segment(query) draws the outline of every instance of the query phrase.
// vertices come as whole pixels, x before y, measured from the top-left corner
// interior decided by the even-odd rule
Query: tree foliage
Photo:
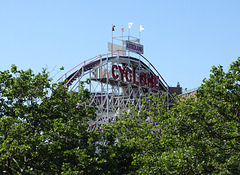
[[[90,94],[81,84],[78,92],[68,93],[66,89],[60,84],[53,85],[51,96],[47,95],[51,82],[45,70],[35,76],[31,70],[19,71],[14,65],[10,71],[0,72],[2,91],[0,102],[1,113],[0,118],[0,173],[5,174],[115,174],[240,174],[240,66],[240,57],[234,62],[230,65],[230,69],[226,73],[221,66],[213,67],[209,78],[204,80],[197,93],[197,98],[190,98],[183,101],[176,100],[169,111],[165,95],[159,96],[155,95],[151,96],[145,95],[142,102],[143,107],[139,109],[133,106],[131,110],[118,117],[116,123],[104,126],[103,130],[87,131],[88,126],[87,119],[94,119],[96,115],[94,107],[86,107]]]
[[[143,110],[137,111],[134,109],[115,124],[106,126],[107,132],[102,133],[108,140],[110,134],[116,138],[117,144],[110,141],[106,148],[108,151],[102,152],[110,154],[109,164],[121,155],[119,159],[129,163],[126,167],[125,173],[134,174],[240,174],[240,115],[240,59],[238,58],[235,62],[231,64],[228,72],[225,73],[222,66],[212,68],[209,79],[204,79],[202,85],[198,88],[197,98],[192,98],[179,101],[167,112],[164,98],[150,97],[147,96],[143,102],[146,106],[151,106]]]
[[[88,125],[86,121],[86,117],[95,119],[95,109],[91,107],[85,107],[90,94],[81,84],[79,92],[68,93],[66,88],[61,84],[52,85],[52,95],[47,95],[52,81],[48,78],[48,73],[44,70],[36,75],[30,69],[26,71],[20,71],[13,65],[11,71],[6,71],[0,72],[1,90],[0,109],[1,107],[0,122],[0,174],[16,174],[20,173],[25,174],[59,174],[62,172],[69,172],[77,174],[90,171],[91,165],[94,161],[95,147],[89,141],[92,137],[92,133],[87,131]]]

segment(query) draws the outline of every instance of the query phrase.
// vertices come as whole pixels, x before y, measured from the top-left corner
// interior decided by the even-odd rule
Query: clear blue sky
[[[143,25],[145,29],[141,35],[141,42],[144,46],[144,55],[152,62],[169,85],[174,86],[179,82],[183,88],[191,89],[201,85],[203,78],[209,78],[210,69],[214,65],[223,65],[226,70],[229,68],[229,64],[237,59],[240,54],[240,1],[236,0],[173,0],[169,1],[155,0],[122,0],[118,1],[108,0],[90,0],[86,1],[80,0],[21,0],[17,1],[1,0],[0,5],[0,70],[10,69],[11,64],[15,64],[22,69],[32,68],[35,72],[41,71],[42,67],[50,69],[51,76],[60,77],[66,71],[83,61],[99,54],[107,53],[107,42],[111,41],[111,28],[112,24],[116,25],[114,35],[121,36],[121,28],[122,24],[127,32],[128,21],[134,23],[131,30],[131,35],[138,37],[139,31],[139,26]],[[65,67],[64,72],[57,71],[63,66]]]

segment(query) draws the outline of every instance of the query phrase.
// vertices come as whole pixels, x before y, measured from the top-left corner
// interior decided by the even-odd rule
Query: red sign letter
[[[127,82],[130,82],[133,81],[131,80],[131,73],[132,73],[131,69],[128,68],[126,68],[126,73],[125,73],[125,77]],[[130,75],[130,76],[129,75]],[[130,77],[130,78],[129,78]]]
[[[140,83],[136,81],[136,75],[135,68],[133,68],[133,83],[137,85]]]
[[[112,65],[112,75],[114,79],[116,79],[120,76],[116,75],[115,74],[115,69],[117,69],[117,65]]]
[[[143,72],[141,72],[140,75],[140,84],[143,86],[147,85],[146,84],[146,74]]]
[[[121,80],[123,81],[124,76],[123,76],[125,69],[125,67],[123,67],[123,69],[119,66],[118,66],[121,76]]]
[[[147,81],[148,79],[147,83],[148,87],[154,88],[153,87],[153,75],[149,73],[147,76]]]

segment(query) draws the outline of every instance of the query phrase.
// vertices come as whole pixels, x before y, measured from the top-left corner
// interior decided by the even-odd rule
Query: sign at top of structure
[[[132,52],[143,54],[143,45],[131,42],[131,41],[126,40],[126,50],[128,50]]]

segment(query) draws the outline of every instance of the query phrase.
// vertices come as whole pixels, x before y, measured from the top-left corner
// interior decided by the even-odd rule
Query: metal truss
[[[91,93],[90,106],[97,106],[97,117],[95,121],[89,121],[90,126],[89,129],[91,130],[96,128],[101,129],[103,124],[115,123],[116,119],[116,116],[120,115],[123,110],[127,111],[130,107],[132,105],[136,107],[141,108],[142,96],[147,93],[150,95],[156,93],[160,95],[163,93],[169,94],[166,97],[173,98],[169,90],[168,86],[161,76],[157,71],[146,58],[139,54],[138,58],[133,57],[129,56],[124,56],[120,55],[118,50],[118,52],[104,55],[99,55],[91,59],[85,61],[81,63],[69,71],[57,80],[60,81],[65,81],[65,87],[67,87],[69,91],[79,91],[79,83],[87,79],[91,79],[90,83],[85,85]],[[143,86],[139,83],[147,80],[146,79],[146,75],[158,76],[159,78],[157,86],[159,87],[158,89],[154,88],[152,84],[146,84]],[[140,81],[141,75],[145,75],[144,79]],[[138,83],[129,80],[134,78]],[[128,67],[128,70],[124,69]],[[135,74],[133,75],[133,69]]]

